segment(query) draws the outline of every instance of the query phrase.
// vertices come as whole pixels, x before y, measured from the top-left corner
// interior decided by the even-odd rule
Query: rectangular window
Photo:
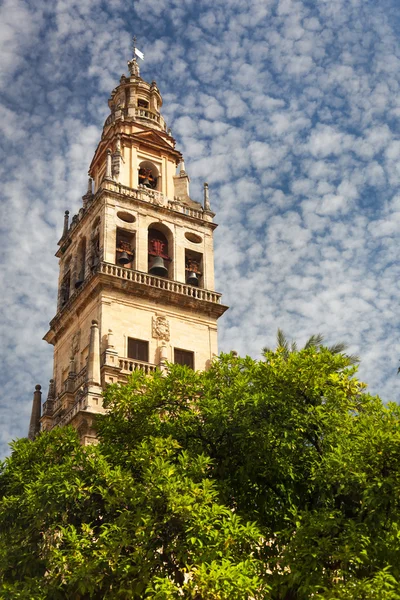
[[[149,355],[148,342],[146,341],[132,338],[128,338],[128,358],[129,358],[145,362],[148,362]]]
[[[174,350],[174,362],[178,364],[185,365],[191,368],[192,369],[194,369],[194,353],[190,351],[189,351],[176,348]]]

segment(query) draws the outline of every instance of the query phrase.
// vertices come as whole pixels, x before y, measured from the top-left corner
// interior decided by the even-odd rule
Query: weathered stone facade
[[[206,369],[217,352],[217,320],[226,310],[218,293],[214,291],[213,234],[215,227],[209,201],[207,183],[204,189],[204,206],[189,197],[189,181],[180,152],[175,149],[175,142],[160,113],[162,98],[155,82],[149,84],[140,77],[138,64],[134,58],[129,64],[131,77],[122,76],[109,101],[110,113],[90,167],[88,189],[83,198],[83,206],[70,222],[67,212],[57,254],[60,267],[58,308],[44,339],[54,346],[54,372],[41,417],[41,429],[49,429],[71,423],[80,433],[83,444],[95,441],[95,432],[92,426],[94,415],[102,411],[102,392],[107,383],[124,382],[134,369],[149,371],[165,367],[165,361],[187,363],[197,370]],[[38,431],[38,393],[36,393],[34,421],[29,431]]]

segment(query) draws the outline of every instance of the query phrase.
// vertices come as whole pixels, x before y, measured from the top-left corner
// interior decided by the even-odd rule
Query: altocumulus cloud
[[[397,311],[400,275],[398,256],[400,217],[400,40],[399,36],[400,8],[396,1],[346,0],[308,2],[300,0],[201,0],[138,0],[131,4],[117,0],[105,4],[99,0],[60,1],[5,0],[0,10],[0,39],[2,56],[0,122],[2,150],[0,172],[2,182],[1,227],[2,284],[1,455],[6,453],[9,440],[26,434],[34,384],[39,381],[44,387],[51,376],[52,351],[41,339],[55,310],[58,267],[54,254],[65,208],[76,212],[85,189],[86,173],[106,116],[108,95],[126,69],[131,35],[135,32],[146,57],[141,74],[148,80],[156,79],[164,98],[164,115],[184,154],[192,182],[192,196],[200,200],[203,180],[210,183],[212,206],[217,213],[216,252],[217,287],[231,308],[220,322],[220,348],[257,356],[264,345],[273,345],[278,326],[301,343],[312,333],[323,332],[327,342],[345,341],[361,358],[361,376],[386,400],[398,398],[396,371],[400,351]]]

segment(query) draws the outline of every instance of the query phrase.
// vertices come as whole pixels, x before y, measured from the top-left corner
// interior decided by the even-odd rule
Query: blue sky
[[[86,188],[87,170],[108,112],[107,99],[127,67],[133,33],[146,57],[140,72],[147,81],[156,80],[164,99],[163,114],[184,156],[193,198],[200,201],[203,181],[209,181],[211,202],[219,225],[215,235],[217,287],[230,309],[220,321],[220,349],[258,356],[263,345],[273,345],[278,327],[302,344],[312,333],[323,332],[328,344],[344,340],[361,357],[360,376],[385,400],[398,398],[399,379],[395,376],[400,352],[398,319],[400,198],[400,5],[394,0],[375,2],[367,0],[241,0],[222,0],[52,1],[5,0],[0,9],[1,72],[0,76],[2,288],[1,345],[0,455],[6,454],[8,441],[27,433],[34,384],[41,383],[46,394],[52,369],[52,348],[41,340],[55,311],[58,265],[54,255],[62,228],[64,210],[77,211]]]

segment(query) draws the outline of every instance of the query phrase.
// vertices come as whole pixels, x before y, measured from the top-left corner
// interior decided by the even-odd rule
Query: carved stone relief
[[[153,337],[161,340],[170,341],[170,331],[169,322],[166,317],[162,316],[153,317],[152,324],[152,333]]]

